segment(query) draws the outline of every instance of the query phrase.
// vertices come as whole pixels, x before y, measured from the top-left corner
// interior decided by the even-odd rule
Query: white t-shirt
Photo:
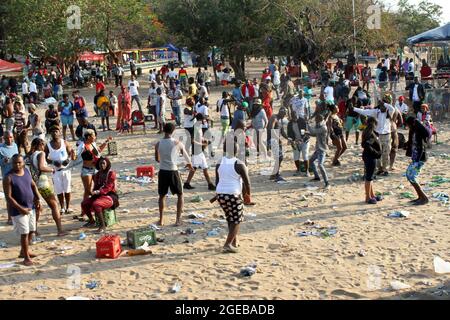
[[[224,99],[222,98],[217,101],[217,106],[219,110],[221,118],[222,117],[228,117],[229,119],[229,110],[227,104],[223,104]]]
[[[276,85],[280,85],[281,83],[281,76],[279,71],[277,71],[279,70],[275,71],[273,76],[274,76],[273,80],[273,84]]]
[[[196,120],[194,116],[192,115],[186,115],[185,113],[184,118],[184,123],[183,127],[186,128],[193,128],[196,122]]]
[[[152,74],[149,74],[149,81],[156,81],[156,75],[154,73],[150,73]]]
[[[405,103],[404,102],[400,104],[401,103],[397,101],[396,106],[397,109],[403,114],[404,114],[408,113],[409,109],[408,105]]]
[[[199,97],[209,98],[207,97],[209,97],[208,92],[206,87],[202,85],[201,87],[200,85],[199,92]]]
[[[413,94],[413,101],[420,101],[418,94],[418,84],[416,84],[414,85]]]
[[[29,92],[32,93],[37,93],[37,87],[35,83],[33,82],[30,83]]]
[[[291,99],[290,104],[292,105],[292,109],[295,114],[296,114],[298,118],[305,118],[306,108],[307,103],[307,99],[303,97],[303,98],[300,99],[298,96],[296,96]]]
[[[170,79],[176,79],[178,75],[176,71],[175,70],[171,71],[173,70],[169,71],[168,75]]]
[[[195,110],[197,113],[201,113],[206,118],[208,115],[209,117],[208,107],[206,105],[202,105],[198,104],[195,106]],[[208,128],[208,123],[205,119],[203,122],[202,128]]]
[[[128,86],[130,93],[131,96],[138,96],[139,94],[138,87],[139,89],[139,82],[137,80],[131,81],[131,79],[128,83]]]
[[[28,84],[25,82],[23,82],[22,85],[22,94],[24,94],[24,95],[29,93],[28,88]]]
[[[156,87],[154,88],[150,87],[149,89],[149,93],[148,94],[150,98],[150,105],[152,106],[156,106],[156,102],[158,97],[157,93],[157,89]]]
[[[324,90],[325,100],[335,101],[334,100],[334,88],[330,86],[327,86]]]

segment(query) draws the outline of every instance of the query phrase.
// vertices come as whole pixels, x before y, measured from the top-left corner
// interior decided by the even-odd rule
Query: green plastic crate
[[[157,244],[155,231],[152,229],[147,228],[143,228],[143,229],[134,230],[130,231],[127,232],[127,236],[128,246],[134,249],[141,246],[146,242],[150,245],[155,245]]]
[[[114,225],[118,223],[118,220],[116,215],[115,210],[108,209],[103,211],[103,214],[106,226],[109,227]],[[100,222],[97,216],[95,216],[96,223],[97,227],[100,227]]]

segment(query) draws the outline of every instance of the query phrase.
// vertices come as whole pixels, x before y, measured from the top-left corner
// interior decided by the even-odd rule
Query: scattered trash
[[[400,197],[406,199],[413,199],[416,197],[410,192],[402,192],[401,194],[400,192]]]
[[[37,285],[36,288],[37,291],[41,292],[48,291],[50,288],[48,286],[42,285]]]
[[[346,179],[350,182],[356,182],[360,181],[365,177],[359,173],[354,173],[348,178]]]
[[[128,250],[127,253],[128,256],[132,256],[143,255],[152,254],[152,251],[151,251],[148,243],[147,242],[143,242],[145,243],[141,246],[134,249]]]
[[[197,232],[191,228],[187,228],[186,230],[181,232],[182,235],[189,235],[194,234]]]
[[[386,196],[393,195],[393,192],[392,191],[382,192],[378,192],[380,191],[374,193],[376,194],[374,195],[379,196]]]
[[[7,243],[2,241],[0,241],[0,248],[8,248]]]
[[[305,225],[313,225],[316,223],[308,219],[304,224]]]
[[[207,236],[211,237],[214,236],[218,236],[220,231],[220,228],[214,228],[214,229],[208,232],[207,235]]]
[[[130,210],[126,209],[124,209],[123,208],[122,213],[130,213]]]
[[[150,212],[150,208],[139,208],[139,213],[145,214],[143,213],[149,213]]]
[[[435,256],[434,261],[434,268],[436,273],[441,274],[450,273],[450,262],[448,262],[437,256]]]
[[[78,240],[82,240],[86,239],[87,235],[86,237],[86,234],[83,232],[79,235]]]
[[[393,290],[402,290],[411,288],[411,286],[407,284],[403,283],[399,281],[394,281],[390,282],[390,285]]]
[[[432,179],[433,180],[429,183],[428,184],[429,187],[437,187],[441,185],[441,184],[448,183],[450,182],[450,179],[445,178],[441,176],[433,176]]]
[[[304,195],[303,194],[300,198],[300,201],[305,201],[309,199]]]
[[[256,272],[257,265],[254,263],[251,264],[245,267],[240,270],[240,275],[245,277],[249,277],[253,276]]]
[[[257,215],[258,214],[254,213],[248,212],[250,213],[245,213],[245,216],[248,217],[257,217]]]
[[[205,218],[205,215],[197,213],[192,213],[188,215],[188,218],[191,219],[201,219]]]
[[[312,236],[316,236],[320,237],[325,238],[333,236],[338,233],[337,227],[332,226],[327,228],[320,227],[319,225],[314,225],[314,228],[317,229],[322,229],[322,231],[302,231],[297,233],[297,235],[301,237]]]
[[[410,212],[409,212],[405,210],[402,210],[398,211],[394,211],[388,214],[387,217],[394,218],[408,218],[410,216]]]
[[[165,241],[165,239],[163,238],[157,238],[156,241],[161,243]]]
[[[294,215],[300,215],[303,213],[301,211],[297,210],[298,211],[294,211]]]
[[[358,256],[362,257],[366,256],[366,254],[365,250],[361,249],[358,253]]]
[[[402,190],[406,187],[405,186],[401,184],[402,185],[400,185],[396,188]]]
[[[5,194],[2,192],[0,192],[0,199],[5,199]]]
[[[205,223],[201,221],[191,220],[190,223],[194,225],[204,225]]]
[[[439,193],[433,193],[432,197],[436,200],[442,202],[444,205],[448,203],[449,201],[449,196],[447,194],[442,192],[437,192]]]
[[[305,188],[309,191],[317,191],[319,188],[320,187],[312,186],[308,186]]]
[[[260,170],[260,175],[265,176],[271,176],[272,174],[272,170],[268,169],[264,169]]]
[[[195,196],[192,200],[191,198],[191,202],[194,203],[198,203],[203,201],[204,199],[200,196]]]
[[[12,268],[18,266],[17,264],[13,263],[7,263],[3,264],[0,264],[0,269],[5,269]]]
[[[157,230],[161,230],[161,228],[154,224],[152,224],[148,227],[151,229],[157,231]]]
[[[338,206],[333,206],[332,209],[334,210],[338,209]]]
[[[321,198],[326,196],[326,193],[322,193],[318,192],[320,193],[314,193],[313,196],[317,197],[321,197]]]
[[[182,284],[180,282],[176,282],[178,283],[175,283],[173,287],[168,291],[171,293],[177,293],[181,290]]]
[[[279,180],[275,182],[278,184],[287,184],[290,182],[286,180]]]
[[[89,281],[86,285],[86,288],[91,289],[91,290],[98,287],[100,283],[95,280],[91,280],[93,281]]]

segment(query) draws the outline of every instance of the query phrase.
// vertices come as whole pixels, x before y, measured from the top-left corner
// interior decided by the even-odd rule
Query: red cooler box
[[[120,242],[120,237],[117,235],[105,235],[97,241],[96,246],[96,258],[102,258],[117,259],[120,254],[122,250]]]

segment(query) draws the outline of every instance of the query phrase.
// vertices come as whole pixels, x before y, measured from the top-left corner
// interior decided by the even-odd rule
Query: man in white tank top
[[[75,160],[75,152],[65,140],[61,139],[61,131],[59,127],[52,127],[50,130],[51,138],[45,148],[46,157],[53,166],[55,170],[52,177],[55,192],[58,198],[61,208],[61,214],[69,214],[73,212],[70,208],[71,194],[71,171],[68,167],[70,160]]]
[[[218,201],[225,214],[228,223],[229,233],[223,248],[224,252],[229,253],[236,253],[238,250],[237,237],[240,228],[240,224],[243,220],[243,211],[244,205],[242,197],[243,193],[250,196],[250,181],[247,169],[244,163],[236,158],[237,145],[234,141],[233,135],[227,135],[227,140],[224,147],[225,156],[222,158],[221,163],[216,166],[216,197],[210,202]]]

